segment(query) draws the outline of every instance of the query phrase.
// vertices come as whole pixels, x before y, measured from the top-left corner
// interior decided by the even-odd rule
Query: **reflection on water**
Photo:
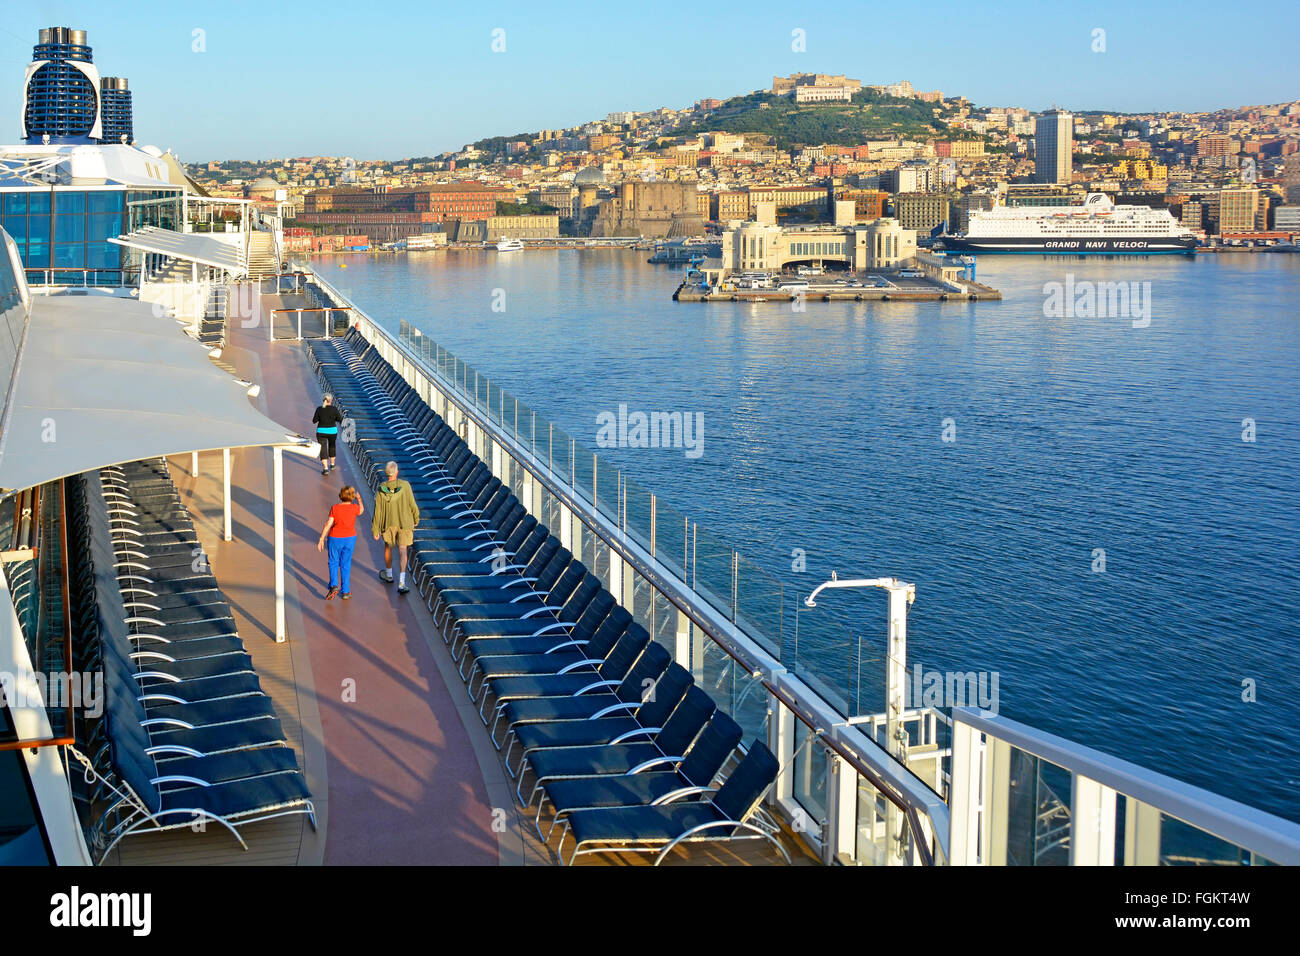
[[[1300,256],[1273,254],[1108,259],[981,257],[978,278],[1004,291],[1003,303],[809,303],[802,313],[785,304],[673,303],[677,271],[645,264],[645,252],[590,250],[427,254],[392,258],[346,257],[347,271],[319,259],[323,273],[379,320],[412,322],[591,448],[599,414],[628,408],[702,413],[705,454],[690,460],[678,449],[610,449],[607,455],[636,481],[785,581],[791,602],[830,575],[897,575],[918,585],[908,633],[910,657],[940,671],[999,671],[1002,713],[1277,812],[1300,818],[1292,794],[1300,779],[1300,684],[1293,663],[1297,638],[1300,422]],[[1071,282],[1151,282],[1151,325],[1136,329],[1128,318],[1045,317],[1044,286]],[[844,591],[817,603],[850,633],[884,645],[885,597]],[[858,682],[848,664],[823,648],[822,672],[845,690]],[[801,639],[799,658],[817,658],[820,649]],[[1246,419],[1255,422],[1255,442],[1241,440]],[[945,419],[955,440],[942,441]]]

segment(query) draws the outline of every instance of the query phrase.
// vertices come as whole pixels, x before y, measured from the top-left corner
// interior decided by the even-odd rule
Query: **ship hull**
[[[1137,238],[1095,238],[989,237],[945,236],[940,239],[945,251],[980,254],[1099,255],[1138,255],[1192,253],[1197,245],[1195,238],[1165,237]]]

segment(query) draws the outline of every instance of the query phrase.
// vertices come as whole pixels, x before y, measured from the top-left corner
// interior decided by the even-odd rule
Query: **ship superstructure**
[[[1078,206],[999,206],[989,210],[972,212],[968,229],[964,233],[941,237],[945,249],[964,252],[1074,254],[1139,254],[1188,252],[1196,246],[1198,239],[1195,233],[1182,226],[1167,210],[1135,205],[1116,205],[1106,194],[1092,193]]]

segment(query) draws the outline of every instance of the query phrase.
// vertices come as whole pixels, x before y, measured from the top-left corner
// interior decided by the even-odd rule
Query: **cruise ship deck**
[[[428,864],[468,865],[641,864],[1053,865],[1252,864],[1300,860],[1300,827],[1102,753],[970,707],[919,707],[907,699],[906,620],[914,586],[891,578],[828,580],[802,601],[810,610],[837,588],[880,588],[889,592],[888,712],[855,716],[815,674],[782,662],[763,613],[771,594],[753,590],[754,571],[733,551],[723,574],[704,564],[703,533],[625,477],[410,326],[391,333],[305,265],[290,273],[226,284],[221,315],[195,314],[186,327],[120,293],[72,297],[54,288],[10,298],[9,320],[26,322],[25,348],[39,364],[17,362],[9,431],[45,409],[39,366],[49,335],[69,335],[107,315],[157,342],[200,373],[227,417],[260,427],[232,444],[228,482],[222,444],[206,437],[208,451],[149,458],[156,435],[129,435],[142,463],[108,461],[119,447],[65,449],[71,465],[41,462],[32,439],[0,449],[0,471],[15,489],[35,482],[74,519],[77,481],[131,501],[124,513],[167,522],[137,554],[126,531],[104,525],[116,557],[110,594],[126,593],[156,566],[165,578],[196,584],[208,596],[177,618],[177,640],[232,642],[250,669],[216,678],[236,696],[197,697],[203,732],[247,720],[249,690],[273,712],[272,750],[212,751],[147,763],[164,785],[196,783],[167,769],[171,761],[253,768],[244,779],[257,791],[266,760],[300,780],[289,803],[264,797],[259,811],[168,826],[147,812],[124,825],[102,810],[106,793],[151,788],[133,769],[119,711],[124,690],[158,675],[105,670],[111,706],[108,730],[78,714],[30,713],[0,749],[23,750],[51,860],[114,866]],[[597,792],[647,755],[683,768],[700,753],[704,782],[753,796],[726,816],[754,828],[675,846],[661,859],[602,831],[605,810],[586,810],[584,854],[576,856],[570,816],[552,828],[554,793],[564,794],[566,745],[598,768]],[[378,577],[383,551],[361,518],[351,600],[327,600],[326,563],[316,539],[343,483],[359,488],[368,507],[386,458],[397,458],[424,502],[448,492],[460,504],[433,512],[405,596]],[[98,584],[99,625],[88,633],[58,622],[58,601],[30,618],[35,593],[72,595],[83,546],[65,538],[63,570],[36,562],[64,521],[46,507],[37,530],[17,522],[5,567],[6,645],[18,663],[48,659],[49,639],[67,637],[89,655],[73,667],[96,666],[96,645],[111,640],[114,620]],[[520,583],[546,606],[521,614],[492,596],[481,614],[464,591],[466,548],[480,535],[518,550]],[[590,715],[568,714],[568,730],[529,731],[531,697],[573,694],[599,677],[617,708],[646,718],[616,716],[596,745],[562,743]],[[323,476],[305,438],[327,385],[353,428],[340,437],[337,473]],[[151,640],[151,612],[126,612],[135,640]],[[138,700],[165,715],[179,712],[145,682]],[[122,399],[144,415],[160,384]],[[162,262],[144,285],[174,283],[178,268]],[[685,831],[713,810],[678,807]],[[90,795],[78,781],[78,761],[98,775]],[[68,397],[63,427],[77,426],[76,395]],[[532,748],[522,778],[515,738]],[[189,540],[204,564],[168,571],[188,561]],[[651,796],[617,797],[634,809],[655,796]],[[570,636],[601,650],[577,654]],[[551,783],[534,790],[539,765]],[[662,777],[697,781],[680,769]],[[94,365],[93,349],[73,361]],[[149,729],[155,748],[170,741]]]
[[[311,262],[289,263],[284,205],[206,195],[169,151],[105,138],[94,100],[97,76],[83,30],[44,29],[27,70],[24,144],[0,147],[0,556],[0,864],[549,865],[556,863],[883,866],[1116,866],[1300,864],[1300,825],[1124,760],[1126,738],[1096,750],[1007,718],[955,684],[978,675],[954,673],[936,696],[907,655],[907,617],[918,586],[862,566],[820,583],[763,567],[723,528],[707,528],[672,506],[674,487],[649,488],[546,415],[554,396],[513,394],[400,316],[370,316]],[[327,600],[327,563],[316,542],[343,483],[357,487],[369,513],[390,460],[411,486],[388,486],[416,511],[409,594],[378,576],[384,552],[361,517],[350,600]],[[342,414],[337,473],[321,475],[312,418],[327,390]],[[681,413],[622,414],[619,429],[646,428],[647,447],[669,447],[690,434]],[[885,593],[885,610],[856,611],[840,589]],[[820,667],[799,645],[849,649],[837,664]],[[954,282],[974,265],[921,260]],[[425,315],[452,311],[433,291]]]
[[[171,472],[266,689],[298,755],[316,806],[317,830],[300,814],[244,827],[245,851],[219,826],[136,836],[118,845],[104,863],[126,865],[331,865],[342,864],[549,865],[557,862],[554,846],[537,839],[532,814],[521,811],[510,780],[424,604],[414,591],[406,597],[378,580],[383,545],[362,533],[354,561],[352,601],[327,600],[325,559],[315,548],[321,525],[342,484],[366,487],[353,455],[340,442],[338,471],[325,478],[313,459],[285,457],[286,606],[289,641],[276,643],[270,621],[274,621],[272,455],[267,449],[245,449],[232,454],[232,541],[223,541],[223,467],[220,453],[190,456],[171,458]],[[269,341],[260,324],[246,326],[247,310],[231,313],[223,359],[245,380],[263,385],[257,403],[267,416],[307,432],[322,393],[298,341]],[[705,845],[680,847],[665,863],[769,865],[784,862],[773,848],[757,841],[727,846]],[[642,853],[579,856],[579,865],[643,865],[650,860]],[[260,302],[264,313],[306,305],[300,296],[267,295]],[[794,862],[817,863],[806,847],[785,832],[781,839]],[[249,295],[231,295],[232,303],[251,301]]]
[[[799,603],[811,610],[838,588],[879,588],[888,592],[887,712],[859,715],[814,673],[781,658],[769,589],[735,550],[716,556],[719,543],[410,325],[391,332],[305,265],[284,274],[224,283],[219,314],[205,306],[183,322],[121,290],[94,295],[21,286],[7,300],[6,322],[22,324],[0,467],[15,508],[5,557],[0,636],[18,673],[47,661],[104,672],[110,716],[8,707],[0,751],[21,752],[47,861],[109,865],[590,864],[1093,865],[1246,865],[1300,860],[1300,826],[975,707],[934,708],[909,697],[905,636],[913,585],[891,578],[831,578]],[[383,550],[361,518],[351,600],[327,600],[326,562],[315,543],[341,485],[357,486],[369,508],[386,459],[398,459],[424,505],[408,595],[378,578]],[[749,795],[725,808],[691,800],[675,809],[681,834],[721,828],[724,839],[675,844],[660,860],[655,788],[687,782]],[[200,648],[169,663],[188,677],[109,660],[114,641],[154,641],[155,628]],[[324,477],[307,438],[325,386],[345,413],[336,473]],[[230,781],[250,787],[249,805],[234,815],[166,821],[169,803],[213,785],[229,801]],[[141,383],[87,412],[78,376],[95,377],[100,347]],[[174,251],[145,267],[140,296],[174,284],[192,241],[173,239]],[[81,441],[43,452],[34,426],[51,413]],[[96,622],[85,629],[78,599],[86,561],[94,563]],[[572,813],[550,826],[571,778],[580,776],[582,843]],[[478,554],[488,544],[520,563],[496,586]],[[156,572],[167,586],[153,611],[122,611]],[[155,782],[169,788],[121,822],[110,794],[151,794]],[[126,414],[154,423],[97,440],[96,421]],[[613,782],[646,760],[676,768],[643,785]],[[594,687],[610,727],[592,727],[577,696]],[[204,684],[192,699],[160,695],[156,678]],[[192,707],[204,720],[174,737],[158,724]],[[276,732],[238,745],[240,721],[269,719]],[[66,347],[53,400],[44,372],[55,341]],[[175,751],[175,742],[214,732],[224,750]],[[187,424],[158,404],[184,379],[197,393],[177,400]],[[167,768],[190,765],[239,776],[205,780]],[[77,496],[81,486],[97,490],[101,518]],[[156,457],[159,443],[209,450]],[[179,363],[153,373],[141,350]],[[109,317],[118,325],[102,343],[90,331]],[[10,841],[12,853],[35,853],[31,839]],[[567,728],[529,730],[558,714]],[[623,850],[625,821],[640,851]]]

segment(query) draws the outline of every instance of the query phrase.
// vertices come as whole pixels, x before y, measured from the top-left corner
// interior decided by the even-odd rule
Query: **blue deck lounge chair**
[[[660,732],[693,683],[689,670],[674,664],[644,697],[636,710],[594,717],[581,721],[554,721],[543,723],[529,723],[515,729],[515,737],[521,748],[519,764],[511,771],[510,754],[506,753],[506,770],[515,778],[529,757],[541,750],[572,747],[597,747],[602,744],[622,743],[628,740],[648,740]]]
[[[661,644],[649,643],[621,683],[616,688],[556,697],[541,697],[509,701],[502,707],[492,728],[492,740],[498,750],[513,743],[515,728],[534,722],[580,720],[617,713],[626,713],[640,706],[646,687],[654,684],[672,663],[670,654]],[[498,730],[504,721],[506,729],[504,738],[498,741]]]
[[[727,842],[742,839],[762,839],[774,845],[788,864],[789,855],[769,826],[758,820],[756,814],[764,797],[775,781],[779,768],[778,762],[765,745],[755,740],[746,756],[714,795],[696,801],[655,806],[622,807],[576,810],[568,814],[567,823],[576,843],[567,863],[571,865],[579,855],[607,852],[656,852],[654,865],[659,865],[678,844],[699,842]]]
[[[522,806],[529,807],[547,781],[558,778],[624,773],[657,765],[672,766],[681,761],[716,709],[716,705],[700,687],[692,686],[657,733],[634,732],[628,736],[628,742],[612,742],[602,746],[561,748],[531,752],[520,768],[516,793]],[[522,795],[525,767],[531,770],[535,778],[533,790],[526,801]]]
[[[717,711],[682,762],[674,768],[636,771],[625,774],[570,778],[551,781],[543,786],[544,796],[539,800],[535,826],[541,838],[540,819],[544,807],[548,802],[554,810],[551,825],[543,839],[548,843],[555,826],[575,810],[622,806],[661,805],[699,796],[710,791],[710,785],[740,743],[743,730],[729,715]]]
[[[522,749],[519,764],[513,771],[509,765],[510,750],[505,753],[507,769],[514,778],[530,753],[548,748],[594,746],[609,743],[639,729],[646,735],[643,739],[649,739],[649,735],[658,732],[694,683],[690,673],[679,665],[673,663],[650,689],[650,693],[642,693],[642,702],[632,711],[621,709],[617,712],[583,720],[561,720],[523,724],[515,728],[513,736]]]

